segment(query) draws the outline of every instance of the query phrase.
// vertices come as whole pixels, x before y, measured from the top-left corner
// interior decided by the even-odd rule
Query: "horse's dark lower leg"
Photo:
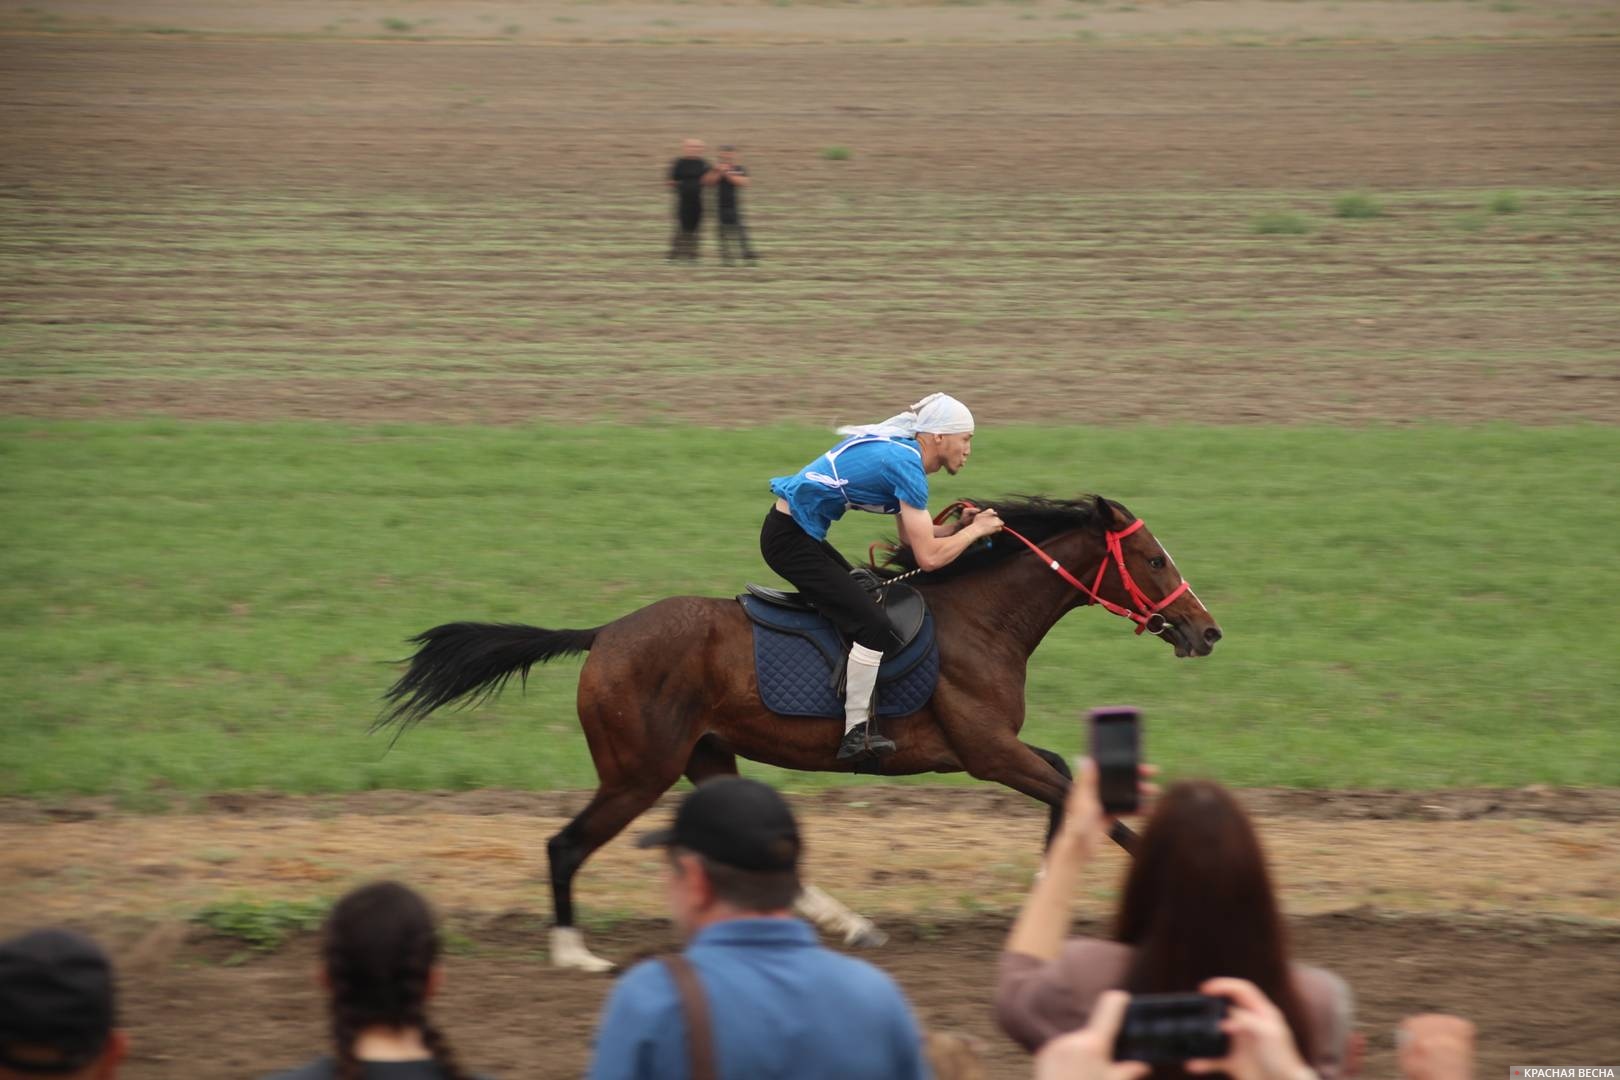
[[[589,804],[566,826],[548,841],[548,858],[557,927],[570,927],[574,925],[572,886],[574,876],[591,854],[614,837],[640,814],[655,803],[668,785],[658,786],[657,781],[617,790],[599,789]]]
[[[686,778],[695,785],[716,776],[733,776],[738,774],[736,755],[724,747],[714,734],[707,734],[700,738],[694,747],[684,771]]]
[[[1052,751],[1029,744],[1024,744],[1049,765],[1067,781],[1072,781],[1072,773],[1067,763],[1062,756]],[[1063,801],[1049,804],[1049,823],[1043,847],[1049,847],[1063,820]]]

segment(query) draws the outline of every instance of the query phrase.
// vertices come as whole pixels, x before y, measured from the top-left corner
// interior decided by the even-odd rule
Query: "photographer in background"
[[[1045,872],[1035,884],[1004,948],[995,1005],[1001,1026],[1016,1041],[1032,1050],[1085,1024],[1102,991],[1119,988],[1134,994],[1191,993],[1216,976],[1247,979],[1275,1003],[1302,1055],[1324,1080],[1351,1074],[1359,1067],[1359,1038],[1351,1037],[1349,992],[1342,980],[1323,970],[1290,963],[1285,935],[1260,843],[1246,815],[1225,788],[1206,780],[1173,784],[1154,809],[1132,863],[1118,910],[1114,940],[1066,937],[1071,899],[1082,870],[1104,839],[1110,823],[1099,801],[1096,763],[1084,759],[1067,802],[1065,819],[1049,850]],[[1182,1069],[1159,1069],[1157,1076],[1175,1076]]]
[[[698,257],[698,233],[703,211],[702,190],[710,170],[709,163],[703,158],[704,144],[702,140],[686,139],[682,146],[682,155],[672,162],[666,178],[667,186],[676,193],[675,207],[676,225],[668,258],[695,261]]]
[[[704,183],[717,187],[718,242],[722,260],[728,265],[732,262],[731,241],[737,241],[743,260],[754,262],[757,256],[750,246],[746,227],[743,223],[740,208],[740,191],[752,183],[746,167],[735,160],[735,146],[724,145],[719,148],[717,163],[705,178]]]

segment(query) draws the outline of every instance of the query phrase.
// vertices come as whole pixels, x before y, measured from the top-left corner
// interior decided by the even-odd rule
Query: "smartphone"
[[[1138,795],[1140,755],[1140,711],[1129,707],[1105,707],[1092,710],[1090,714],[1090,742],[1091,754],[1098,768],[1100,798],[1105,811],[1112,814],[1135,812],[1138,808]]]
[[[1139,1061],[1157,1065],[1178,1063],[1193,1059],[1221,1059],[1229,1053],[1230,1039],[1219,1027],[1228,1013],[1229,1001],[1224,998],[1199,994],[1132,995],[1114,1047],[1113,1060]]]

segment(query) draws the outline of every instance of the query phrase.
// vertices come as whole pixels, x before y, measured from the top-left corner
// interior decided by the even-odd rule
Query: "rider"
[[[928,475],[942,468],[954,476],[969,457],[975,422],[965,404],[943,393],[934,393],[880,424],[837,429],[846,438],[795,474],[772,479],[771,490],[778,497],[762,528],[761,550],[768,567],[797,587],[807,600],[853,641],[846,674],[845,734],[837,755],[840,760],[893,753],[895,742],[867,729],[872,697],[884,651],[897,645],[889,620],[869,592],[850,575],[850,565],[826,540],[829,525],[851,509],[898,515],[900,540],[910,548],[920,569],[931,571],[950,563],[978,539],[1000,531],[1003,525],[993,510],[967,509],[955,524],[935,526],[928,512]]]

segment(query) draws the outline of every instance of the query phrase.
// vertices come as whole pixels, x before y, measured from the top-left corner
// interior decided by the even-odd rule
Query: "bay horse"
[[[663,599],[594,629],[554,630],[514,624],[449,623],[410,639],[419,647],[386,697],[390,704],[375,726],[398,725],[401,732],[439,707],[458,701],[472,705],[498,692],[514,675],[525,681],[533,664],[588,651],[578,682],[577,710],[600,783],[588,804],[547,845],[554,904],[553,964],[598,971],[613,965],[589,953],[574,922],[572,880],[584,862],[684,776],[693,783],[737,772],[738,757],[798,771],[854,771],[854,762],[836,760],[843,720],[783,717],[765,710],[756,680],[752,625],[734,599],[683,596]],[[993,502],[1006,529],[936,571],[921,573],[907,548],[896,549],[882,571],[891,579],[903,574],[924,594],[934,617],[940,657],[940,674],[932,699],[917,712],[880,722],[899,750],[862,770],[892,775],[963,771],[1031,796],[1049,806],[1048,840],[1058,825],[1071,774],[1060,755],[1020,741],[1027,660],[1047,633],[1072,608],[1096,604],[1159,636],[1181,657],[1209,655],[1222,632],[1151,533],[1119,503],[1092,495],[1070,500],[1015,496]],[[811,916],[850,932],[871,927],[820,891],[807,890]]]

